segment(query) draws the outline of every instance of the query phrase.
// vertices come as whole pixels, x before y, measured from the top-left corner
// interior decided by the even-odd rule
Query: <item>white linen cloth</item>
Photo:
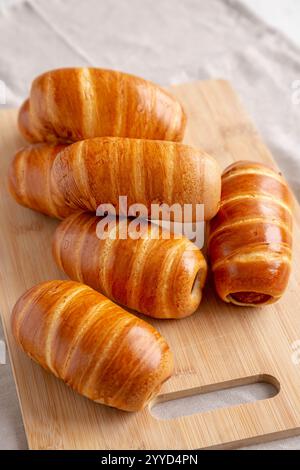
[[[237,0],[142,0],[84,0],[3,0],[0,4],[0,78],[6,85],[6,106],[18,106],[28,93],[32,78],[48,69],[70,66],[95,66],[118,69],[139,75],[165,85],[197,79],[222,78],[230,80],[239,94],[256,125],[300,200],[300,160],[299,151],[300,105],[300,49],[281,34],[260,20]],[[0,365],[0,448],[26,448],[26,442],[14,385],[9,365]],[[261,445],[256,448],[300,448],[300,438],[293,438],[288,440]],[[225,397],[217,397],[216,406],[231,402],[227,391]],[[244,399],[249,400],[253,392],[246,387],[241,392]],[[174,408],[174,415],[178,414],[177,404]],[[4,336],[0,330],[0,340]]]

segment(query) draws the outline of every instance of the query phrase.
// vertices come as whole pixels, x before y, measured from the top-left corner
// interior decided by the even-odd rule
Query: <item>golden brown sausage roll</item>
[[[144,407],[158,392],[162,383],[170,377],[173,369],[173,356],[165,340],[151,325],[132,315],[86,285],[70,281],[58,281],[54,280],[42,283],[30,289],[20,298],[13,309],[12,320],[13,333],[17,342],[28,355],[45,369],[61,379],[79,393],[97,402],[128,411],[135,411]]]
[[[247,161],[240,161],[228,167],[222,175],[222,189],[221,206],[217,215],[210,223],[210,232],[208,244],[208,250],[212,267],[216,289],[222,300],[239,305],[256,306],[274,302],[281,297],[287,285],[291,268],[292,230],[292,204],[290,192],[284,180],[280,174],[261,164]]]
[[[204,152],[186,145],[171,142],[118,138],[91,138],[69,146],[57,156],[52,169],[53,189],[57,188],[59,199],[62,193],[66,202],[73,208],[79,208],[86,211],[95,211],[100,204],[111,204],[120,213],[119,196],[126,196],[128,207],[134,204],[143,204],[148,212],[148,218],[154,218],[150,208],[152,204],[160,205],[165,204],[170,207],[176,205],[181,211],[179,215],[183,214],[185,204],[190,205],[191,214],[187,213],[185,221],[209,220],[216,214],[220,200],[221,184],[221,172],[219,166],[213,158]],[[176,220],[182,221],[172,211],[168,211],[160,218],[165,219],[170,216]],[[204,204],[204,211],[197,212],[197,205]]]
[[[181,141],[183,137],[186,123],[186,117],[181,105],[172,95],[160,87],[146,80],[122,72],[93,68],[69,68],[49,71],[38,77],[33,81],[29,99],[24,102],[19,114],[19,128],[24,137],[31,142],[73,142],[88,138],[104,136],[117,136],[176,141]]]
[[[185,237],[177,239],[171,234],[145,222],[141,224],[142,237],[134,239],[136,232],[127,219],[122,219],[107,227],[107,239],[99,239],[100,234],[97,225],[101,219],[86,213],[72,215],[59,225],[56,230],[53,243],[53,255],[57,264],[71,279],[83,282],[98,290],[113,300],[130,308],[150,316],[160,318],[179,318],[187,316],[195,312],[201,300],[203,287],[205,282],[207,269],[205,260],[199,249]]]
[[[66,205],[62,195],[57,190],[54,202],[50,178],[52,165],[57,154],[67,146],[63,145],[36,144],[20,149],[16,154],[10,166],[8,179],[10,192],[14,198],[19,204],[53,217],[60,218],[66,217],[77,210]]]

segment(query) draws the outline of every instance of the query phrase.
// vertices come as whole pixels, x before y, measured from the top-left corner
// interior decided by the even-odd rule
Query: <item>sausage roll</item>
[[[210,223],[208,250],[217,292],[223,301],[243,306],[259,306],[277,301],[282,295],[287,285],[291,269],[292,229],[292,205],[291,194],[282,176],[275,171],[261,164],[247,161],[240,161],[228,167],[222,175],[222,187],[221,206],[217,215]]]
[[[170,377],[173,369],[173,356],[164,338],[148,323],[128,313],[99,293],[85,285],[71,281],[61,281],[53,280],[36,285],[24,294],[15,305],[12,316],[12,329],[16,341],[27,354],[45,369],[51,372],[79,393],[97,402],[128,411],[135,411],[144,407],[158,392],[162,383]]]
[[[54,236],[53,247],[53,255],[58,266],[73,280],[84,282],[118,303],[152,317],[161,318],[181,318],[192,314],[198,308],[202,295],[202,291],[206,278],[207,268],[205,260],[200,250],[190,241],[186,237],[176,238],[170,233],[153,224],[146,222],[140,222],[138,237],[135,227],[129,220],[124,218],[113,222],[104,220],[86,213],[77,213],[64,220],[57,228]]]

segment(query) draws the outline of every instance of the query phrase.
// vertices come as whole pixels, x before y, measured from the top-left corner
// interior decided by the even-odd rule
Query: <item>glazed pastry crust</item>
[[[118,303],[152,317],[161,318],[180,318],[193,314],[198,307],[202,297],[202,290],[206,279],[207,267],[205,260],[201,252],[194,244],[184,237],[177,239],[172,235],[147,222],[142,223],[139,229],[144,235],[134,240],[136,232],[130,225],[130,221],[126,219],[121,219],[107,228],[107,239],[99,239],[98,225],[101,219],[86,213],[79,213],[69,217],[59,224],[56,230],[53,241],[53,255],[57,264],[70,278],[87,284]]]
[[[292,230],[292,201],[290,191],[281,175],[270,168],[258,163],[242,161],[232,165],[225,170],[222,177],[222,189],[221,206],[217,215],[210,223],[208,248],[216,289],[222,300],[239,305],[255,306],[275,302],[281,297],[287,285],[291,268]]]
[[[53,195],[53,191],[51,185],[51,169],[56,155],[66,147],[65,145],[36,144],[20,149],[16,154],[10,165],[8,177],[8,182],[10,193],[18,203],[24,206],[43,213],[52,217],[62,219],[75,212],[70,206],[66,205],[63,196],[56,190],[56,197],[54,202]]]
[[[30,143],[43,142],[73,142],[88,138],[104,136],[115,136],[178,141],[182,140],[186,124],[186,117],[181,105],[172,95],[157,85],[138,77],[117,71],[93,68],[68,68],[49,71],[38,77],[33,81],[29,99],[24,102],[19,114],[19,127],[22,134]]]
[[[180,216],[183,212],[184,204],[189,204],[192,209],[184,221],[209,220],[215,215],[219,207],[221,187],[221,171],[215,160],[203,151],[179,143],[111,137],[90,139],[79,142],[69,146],[57,156],[52,171],[53,189],[57,188],[59,198],[62,193],[67,204],[73,208],[79,208],[86,211],[95,211],[100,204],[112,203],[118,215],[120,213],[119,196],[127,196],[127,207],[137,203],[143,204],[151,214],[151,204],[179,205],[181,209]],[[197,204],[204,204],[204,215],[201,210],[196,212]],[[175,219],[174,213],[169,211],[163,218],[170,216]]]
[[[162,383],[169,378],[173,369],[173,356],[165,340],[151,325],[128,313],[105,297],[87,286],[76,282],[55,280],[42,283],[30,289],[17,301],[12,314],[12,328],[15,339],[24,351],[45,369],[61,379],[79,393],[97,402],[128,411],[140,410],[157,394]]]

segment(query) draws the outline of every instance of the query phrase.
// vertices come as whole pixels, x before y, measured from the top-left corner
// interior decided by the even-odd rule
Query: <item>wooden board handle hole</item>
[[[177,418],[206,412],[221,408],[227,408],[260,400],[264,400],[275,397],[280,392],[280,385],[278,380],[274,377],[268,374],[263,374],[209,385],[160,395],[149,404],[150,413],[154,417],[161,420],[168,420]]]

